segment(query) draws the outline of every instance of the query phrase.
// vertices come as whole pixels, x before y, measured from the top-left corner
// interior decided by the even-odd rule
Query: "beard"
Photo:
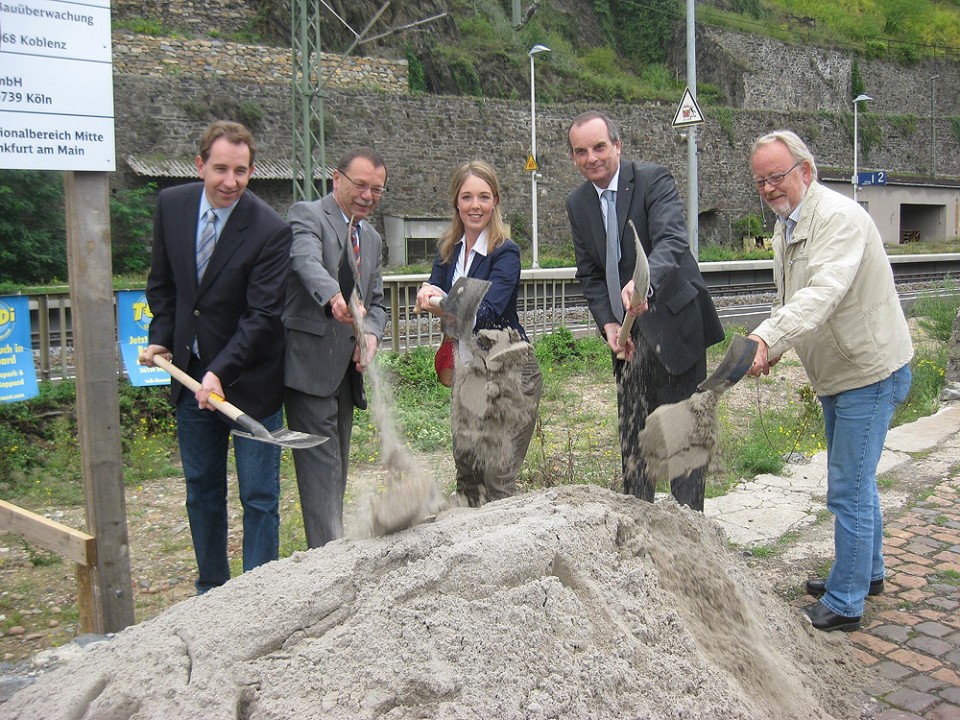
[[[763,200],[768,207],[777,215],[784,218],[790,215],[801,203],[809,187],[809,184],[803,184],[800,195],[800,199],[796,204],[792,203],[786,194],[782,194],[771,200],[764,196]]]

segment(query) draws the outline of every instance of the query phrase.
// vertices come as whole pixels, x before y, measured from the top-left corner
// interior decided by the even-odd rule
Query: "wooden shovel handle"
[[[618,359],[624,360],[626,356],[626,344],[636,317],[627,312],[618,334],[618,343],[623,349],[617,355]],[[631,302],[631,307],[641,301],[641,294],[635,291],[632,295]]]
[[[439,307],[442,301],[442,298],[438,296],[433,296],[429,298],[429,305],[433,308]],[[418,314],[422,312],[422,308],[418,300],[414,307],[414,313]]]
[[[202,386],[199,382],[161,355],[157,354],[153,356],[153,363],[169,374],[187,388],[195,393]],[[235,421],[244,414],[240,409],[212,392],[207,399],[216,409]]]

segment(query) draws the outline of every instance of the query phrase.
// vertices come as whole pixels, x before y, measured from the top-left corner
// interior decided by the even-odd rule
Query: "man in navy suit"
[[[227,459],[231,424],[208,403],[211,393],[229,401],[273,431],[282,424],[283,362],[283,330],[281,321],[292,234],[289,224],[246,187],[254,170],[255,141],[249,130],[237,123],[217,120],[201,136],[196,164],[200,182],[167,188],[158,195],[147,297],[153,316],[149,330],[150,343],[142,360],[148,366],[159,353],[199,381],[202,388],[192,394],[174,380],[171,384],[171,398],[176,407],[178,440],[186,483],[186,503],[198,569],[198,595],[225,583],[231,577],[227,549]],[[280,447],[271,444],[234,437],[234,451],[243,516],[243,571],[250,570],[279,556]],[[209,247],[213,253],[204,253],[199,247]]]
[[[586,181],[567,196],[567,210],[573,236],[578,276],[592,315],[614,355],[613,366],[617,389],[623,473],[625,492],[653,502],[656,484],[648,477],[637,439],[648,415],[661,405],[689,399],[706,375],[706,347],[724,339],[724,333],[695,258],[689,251],[682,204],[670,172],[664,166],[621,159],[621,142],[618,128],[608,116],[592,110],[575,117],[567,131],[571,158]],[[700,469],[671,481],[671,492],[679,503],[703,511],[706,469]],[[650,266],[650,290],[648,296],[632,307],[633,275],[637,259],[634,236],[627,222],[632,219]],[[616,271],[607,279],[608,196],[615,209],[616,234],[610,248],[618,258]],[[624,348],[617,337],[626,311],[637,317]],[[617,359],[616,354],[626,350],[626,361]]]
[[[382,238],[367,220],[386,190],[387,170],[383,159],[375,149],[363,146],[352,149],[341,158],[333,174],[333,190],[320,200],[295,203],[287,213],[294,235],[283,323],[286,331],[285,406],[289,428],[330,438],[330,442],[293,452],[307,543],[311,549],[343,536],[343,502],[346,489],[354,406],[366,408],[362,375],[374,358],[386,324],[381,268]],[[351,280],[356,270],[361,306],[350,307],[351,288],[341,285]],[[353,309],[366,314],[356,318]],[[360,337],[355,330],[362,326]]]

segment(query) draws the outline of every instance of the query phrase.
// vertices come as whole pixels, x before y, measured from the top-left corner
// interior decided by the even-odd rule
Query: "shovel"
[[[281,428],[274,431],[269,430],[259,422],[244,413],[240,409],[211,392],[208,400],[216,409],[250,432],[244,432],[236,429],[232,431],[236,436],[294,449],[300,449],[312,447],[327,441],[329,438]],[[201,387],[200,383],[159,354],[153,357],[154,364],[165,371],[187,388],[195,392]]]
[[[649,292],[650,274],[649,264],[634,224],[631,218],[628,223],[633,231],[636,250],[636,260],[633,277],[634,287],[630,305],[635,305],[648,296]],[[626,348],[626,344],[636,317],[631,314],[627,313],[621,326],[618,337],[618,343],[621,347]],[[626,356],[626,349],[617,354],[617,359],[624,360]]]
[[[461,276],[453,285],[445,298],[434,297],[430,299],[431,307],[441,307],[441,329],[444,334],[457,339],[465,337],[472,332],[479,306],[492,284],[490,281]],[[415,305],[414,312],[420,312],[420,305]]]
[[[698,392],[710,391],[721,393],[735,384],[745,375],[752,365],[758,346],[757,342],[742,335],[734,335],[724,356],[711,375],[698,385]]]
[[[343,297],[347,300],[348,307],[354,318],[353,327],[359,350],[359,356],[360,364],[365,368],[368,364],[366,355],[367,351],[363,326],[365,313],[360,313],[363,306],[360,277],[357,262],[358,258],[354,255],[352,243],[349,239],[355,222],[355,217],[351,216],[348,226],[348,240],[344,246],[338,270],[338,279]]]
[[[697,391],[688,399],[677,403],[658,406],[647,418],[644,429],[640,431],[638,438],[648,477],[656,481],[670,482],[688,475],[698,469],[708,467],[716,446],[716,430],[715,426],[716,406],[721,393],[735,384],[745,375],[751,366],[757,350],[757,342],[741,335],[734,335],[725,355],[712,374],[699,385]]]

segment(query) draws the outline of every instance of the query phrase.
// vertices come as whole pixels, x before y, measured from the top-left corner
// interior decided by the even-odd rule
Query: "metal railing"
[[[517,313],[531,340],[554,331],[562,325],[578,335],[595,330],[573,268],[522,270]],[[32,339],[39,379],[46,380],[72,377],[74,373],[71,317],[69,291],[65,289],[30,295]],[[382,347],[398,352],[420,346],[438,346],[441,340],[439,321],[433,315],[413,312],[417,288],[428,279],[428,274],[384,275],[384,292],[389,314]],[[744,288],[772,283],[772,260],[748,260],[701,263],[700,268],[712,292],[719,295],[724,287]],[[953,276],[960,274],[960,255],[956,254],[890,256],[890,261],[896,278]],[[118,361],[119,372],[123,373],[122,363]]]
[[[528,335],[532,339],[551,332],[562,325],[575,329],[592,325],[573,268],[522,271],[518,302],[518,312]],[[65,289],[30,295],[31,337],[38,380],[57,380],[74,376],[72,323],[69,291]],[[384,292],[388,315],[383,347],[398,352],[420,346],[438,346],[442,338],[439,320],[431,314],[414,312],[416,292],[422,283],[429,279],[427,274],[384,276]],[[119,373],[123,373],[122,363],[118,362]]]
[[[518,313],[530,340],[549,333],[561,326],[592,324],[588,317],[586,306],[574,268],[522,270],[518,299]],[[388,321],[384,336],[384,346],[398,353],[419,346],[438,346],[441,340],[439,320],[431,314],[414,312],[416,292],[429,276],[425,274],[384,276],[384,293],[388,308]]]

